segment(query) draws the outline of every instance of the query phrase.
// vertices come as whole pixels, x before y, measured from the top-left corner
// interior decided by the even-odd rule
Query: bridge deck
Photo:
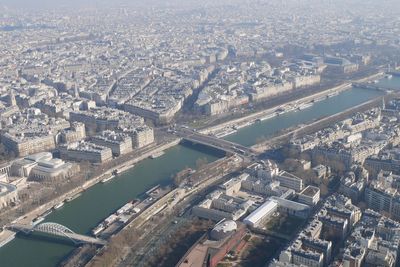
[[[36,229],[35,228],[34,226],[18,224],[13,224],[6,227],[10,230],[17,232],[29,233],[34,232],[39,232],[48,234],[62,237],[66,237],[75,241],[77,241],[81,243],[85,243],[101,245],[105,245],[106,241],[104,240],[88,236],[74,233],[59,233],[44,231]]]
[[[243,151],[244,154],[250,155],[250,156],[255,154],[255,152],[251,149],[245,146],[232,142],[212,136],[201,134],[197,132],[192,131],[188,129],[183,130],[181,129],[176,132],[180,137],[189,141],[206,145],[225,151],[231,153],[238,153],[238,151]]]
[[[355,87],[365,89],[369,89],[382,91],[387,92],[387,91],[391,89],[390,88],[386,88],[381,86],[375,85],[377,84],[363,83],[353,83],[352,85]]]

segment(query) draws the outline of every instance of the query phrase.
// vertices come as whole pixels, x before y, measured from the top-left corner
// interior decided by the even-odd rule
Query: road
[[[252,149],[242,145],[235,143],[209,135],[203,134],[190,129],[186,128],[182,126],[178,126],[174,128],[174,133],[181,138],[192,142],[201,144],[213,147],[232,154],[239,154],[243,156],[250,157],[256,156]]]
[[[322,129],[349,116],[354,113],[359,112],[365,111],[373,107],[379,106],[382,102],[382,97],[392,97],[399,96],[396,94],[392,94],[384,96],[380,96],[369,101],[356,106],[341,112],[304,125],[302,125],[292,130],[285,133],[280,133],[278,136],[271,138],[267,141],[258,144],[251,147],[253,150],[261,153],[265,151],[283,143],[287,142],[295,135],[299,137],[303,135],[312,133]]]

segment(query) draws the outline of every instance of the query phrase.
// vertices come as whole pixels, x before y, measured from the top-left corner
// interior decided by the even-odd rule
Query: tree
[[[297,171],[299,166],[298,162],[294,159],[292,158],[289,158],[285,159],[285,160],[283,164],[284,168],[288,170],[289,171]]]
[[[7,161],[11,160],[15,158],[15,153],[13,151],[9,151],[1,142],[0,145],[0,161]]]
[[[345,163],[338,160],[332,160],[330,161],[329,161],[327,165],[330,166],[341,175],[343,175],[344,174],[346,170],[346,166]]]
[[[329,192],[328,187],[325,183],[321,183],[319,187],[320,189],[320,193],[322,196],[326,196],[328,193]]]
[[[80,163],[80,169],[84,175],[85,179],[85,180],[89,180],[91,177],[92,173],[93,169],[92,171],[92,166],[90,162],[88,161],[84,161]]]
[[[311,155],[310,157],[309,153],[303,152],[302,154],[301,152],[300,158],[307,161],[311,161]]]

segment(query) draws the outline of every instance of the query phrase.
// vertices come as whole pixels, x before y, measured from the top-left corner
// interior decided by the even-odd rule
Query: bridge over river
[[[352,86],[356,88],[366,89],[382,91],[386,93],[391,92],[392,90],[392,89],[380,86],[375,84],[369,83],[352,83]]]
[[[51,235],[63,237],[69,239],[75,243],[75,244],[79,244],[83,243],[99,245],[105,245],[107,242],[104,240],[88,236],[75,233],[68,228],[62,225],[56,223],[46,222],[48,223],[43,223],[35,225],[13,224],[6,227],[8,229],[15,232],[22,232],[26,234],[29,234],[33,232],[37,232],[49,234]]]
[[[253,157],[257,156],[257,152],[252,150],[252,149],[242,145],[222,139],[215,137],[216,136],[202,134],[187,127],[179,127],[179,126],[175,128],[174,133],[178,136],[188,141],[195,143],[201,144],[215,148],[232,154],[238,154],[245,157]]]

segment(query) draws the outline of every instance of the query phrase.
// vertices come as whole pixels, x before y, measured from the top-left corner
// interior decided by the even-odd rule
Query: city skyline
[[[228,266],[260,267],[397,266],[400,261],[400,74],[400,4],[393,0],[283,0],[162,1],[116,0],[52,1],[0,0],[0,265],[10,267],[38,266],[42,267],[65,266],[177,266],[181,267]]]

